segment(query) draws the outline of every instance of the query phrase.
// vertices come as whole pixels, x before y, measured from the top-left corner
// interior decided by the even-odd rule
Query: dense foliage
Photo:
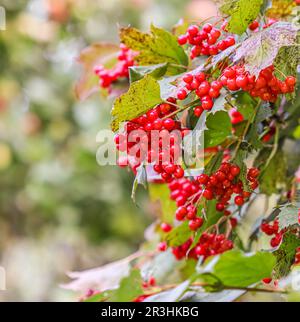
[[[157,220],[145,234],[147,240],[138,253],[128,258],[99,269],[96,279],[86,284],[90,288],[87,301],[177,301],[183,298],[193,300],[233,300],[246,292],[271,292],[291,295],[293,291],[289,277],[296,272],[300,262],[299,164],[300,111],[297,84],[297,70],[299,63],[299,23],[297,13],[297,1],[226,0],[220,2],[220,16],[193,23],[182,21],[173,28],[171,33],[152,24],[148,34],[132,27],[120,28],[120,46],[109,44],[96,44],[84,50],[79,59],[84,66],[84,74],[75,88],[79,97],[84,98],[101,88],[102,94],[116,96],[111,112],[112,117],[111,128],[115,133],[116,149],[123,153],[118,162],[120,166],[129,168],[136,174],[132,194],[135,203],[137,186],[141,184],[148,188],[152,201],[158,201]],[[254,204],[266,202],[265,213],[258,214],[255,226],[245,232],[245,224],[255,211]],[[158,132],[157,149],[153,149],[153,131]],[[114,278],[101,284],[102,277],[108,275],[109,270]],[[203,137],[203,145],[192,144]],[[190,158],[185,158],[183,149],[187,149]],[[166,136],[170,140],[164,145]],[[136,131],[142,134],[137,138]],[[199,167],[200,159],[204,163]]]

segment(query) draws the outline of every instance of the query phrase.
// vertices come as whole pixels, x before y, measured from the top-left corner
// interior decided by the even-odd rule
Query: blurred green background
[[[155,215],[144,193],[139,193],[139,207],[135,206],[130,198],[133,175],[116,167],[100,167],[96,161],[96,135],[100,128],[109,128],[111,101],[102,99],[97,95],[83,102],[76,101],[73,91],[80,69],[75,60],[81,49],[92,43],[104,40],[118,43],[118,25],[131,25],[146,30],[152,21],[159,26],[170,28],[182,17],[198,19],[214,15],[216,7],[208,0],[48,0],[1,0],[0,4],[6,10],[6,30],[0,32],[0,255],[0,263],[7,271],[7,291],[0,291],[0,300],[34,301],[67,300],[76,300],[76,295],[59,287],[60,283],[68,281],[65,272],[99,266],[109,261],[121,258],[136,250],[143,239],[144,229],[152,222]]]

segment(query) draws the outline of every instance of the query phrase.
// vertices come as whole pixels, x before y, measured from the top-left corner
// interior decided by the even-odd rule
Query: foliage
[[[129,134],[136,129],[144,131],[139,157],[131,154],[130,147],[126,148],[129,166],[136,175],[132,196],[134,197],[137,185],[150,181],[150,197],[160,202],[161,210],[155,212],[156,221],[146,233],[147,240],[142,249],[150,252],[149,259],[137,261],[129,276],[121,281],[112,298],[116,300],[129,300],[124,294],[130,294],[128,288],[133,279],[138,280],[146,265],[150,266],[158,251],[171,253],[182,265],[157,286],[153,276],[142,274],[143,288],[134,285],[132,297],[136,301],[181,301],[188,293],[221,292],[229,290],[268,292],[264,284],[287,275],[293,265],[300,264],[299,249],[299,201],[296,192],[300,181],[298,168],[288,168],[286,145],[297,146],[296,137],[290,135],[297,132],[294,115],[299,99],[299,90],[296,77],[299,60],[298,47],[298,27],[291,21],[264,21],[266,9],[265,1],[225,0],[220,8],[224,18],[214,17],[191,26],[184,22],[174,27],[173,34],[161,28],[151,25],[149,34],[132,27],[120,28],[120,40],[124,50],[132,50],[137,53],[127,75],[121,75],[112,85],[117,86],[122,81],[129,80],[129,90],[115,98],[112,110],[112,131],[117,132],[122,122],[126,123],[124,130],[115,135],[116,148],[122,150],[121,138],[127,142]],[[272,194],[277,196],[279,204],[271,219],[263,220],[265,214],[260,215],[261,231],[271,237],[269,250],[255,248],[250,242],[249,253],[245,253],[243,230],[235,229],[239,223],[244,224],[244,218],[258,215],[251,213],[251,202],[257,199],[259,194],[268,199]],[[175,135],[164,147],[162,139],[176,129],[185,140],[182,144],[176,145]],[[184,147],[195,160],[190,164],[184,158]],[[163,136],[156,142],[152,137],[153,130],[157,130]],[[145,137],[158,145],[157,156],[148,142]],[[167,163],[163,163],[163,155],[172,151],[173,155]],[[148,168],[156,175],[146,177],[145,162]],[[199,149],[199,140],[204,136],[204,150]],[[204,162],[199,169],[195,166],[200,159]],[[176,147],[180,151],[179,158],[175,157]],[[297,101],[286,102],[295,96]],[[261,238],[261,234],[255,233],[256,238]]]

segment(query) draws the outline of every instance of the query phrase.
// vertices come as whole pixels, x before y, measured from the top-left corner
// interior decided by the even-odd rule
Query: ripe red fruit
[[[176,178],[182,178],[184,175],[184,170],[180,167],[179,167],[175,170],[174,175]]]
[[[234,200],[235,204],[238,206],[242,206],[244,203],[244,198],[241,196],[236,196]]]
[[[203,27],[203,29],[202,27],[203,31],[207,32],[205,33],[210,33],[212,30],[212,25],[210,23],[206,23]]]
[[[239,175],[240,171],[240,168],[238,166],[234,165],[232,167],[231,165],[230,172],[233,176],[235,176]]]
[[[167,249],[167,245],[166,242],[160,242],[157,247],[158,250],[163,252],[164,251]]]
[[[250,26],[248,26],[250,30],[254,31],[255,30],[259,27],[259,22],[255,20],[254,22],[253,20],[253,22],[248,25]]]
[[[194,231],[201,227],[203,224],[203,219],[199,217],[196,218],[189,221],[189,228]]]
[[[203,108],[200,106],[198,106],[194,108],[194,114],[196,117],[200,117],[201,116],[203,112]]]
[[[170,224],[166,223],[162,223],[161,226],[160,225],[162,231],[166,232],[170,232],[172,230],[172,226]]]
[[[194,78],[193,75],[189,74],[186,74],[183,78],[183,80],[184,82],[189,84],[190,83],[192,82]]]
[[[250,168],[248,172],[248,175],[253,178],[257,178],[259,175],[260,171],[256,168]]]
[[[211,110],[213,106],[213,101],[211,100],[204,100],[206,101],[202,101],[202,108],[205,110]]]
[[[220,212],[222,212],[225,208],[225,207],[224,203],[217,203],[216,206],[216,210]]]
[[[181,219],[182,221],[187,214],[187,210],[186,207],[180,206],[182,207],[179,207],[176,211],[175,215],[177,220],[181,221]]]
[[[195,36],[197,35],[199,30],[198,26],[194,25],[192,25],[188,27],[187,32],[190,36]]]
[[[186,35],[183,35],[179,36],[177,40],[179,45],[185,45],[187,42],[187,36]]]
[[[285,83],[289,86],[294,86],[296,83],[296,78],[293,76],[289,76],[285,79]]]
[[[163,121],[163,127],[168,130],[170,131],[174,129],[175,125],[175,121],[173,119],[169,118],[168,118],[164,120]]]
[[[177,97],[179,100],[183,100],[187,97],[187,93],[186,90],[182,89],[179,89],[177,93]]]
[[[272,278],[269,277],[267,278],[262,279],[262,282],[266,284],[270,284],[272,282]]]
[[[213,194],[212,190],[208,189],[205,189],[203,192],[203,196],[208,200],[212,200],[213,198]]]
[[[204,185],[208,183],[209,179],[209,176],[205,174],[201,174],[197,179],[200,184],[204,184]]]
[[[242,88],[244,88],[248,83],[248,77],[244,75],[240,76],[239,75],[236,79],[236,85]]]

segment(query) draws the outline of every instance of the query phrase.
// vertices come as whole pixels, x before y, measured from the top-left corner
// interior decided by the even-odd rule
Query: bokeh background
[[[107,40],[118,43],[118,24],[125,26],[129,24],[146,31],[151,22],[162,27],[171,28],[182,16],[194,20],[215,15],[215,5],[208,0],[16,0],[0,0],[0,4],[6,10],[6,30],[0,32],[0,263],[7,271],[7,291],[0,291],[0,301],[59,301],[76,300],[76,294],[61,288],[60,284],[68,281],[65,272],[96,267],[110,261],[124,257],[136,250],[143,239],[143,231],[153,220],[154,214],[145,193],[139,192],[138,207],[131,202],[130,197],[133,178],[131,174],[116,167],[100,167],[96,161],[96,134],[100,129],[109,127],[111,101],[102,99],[98,94],[82,103],[76,100],[73,89],[80,72],[76,59],[81,49],[94,42]]]

